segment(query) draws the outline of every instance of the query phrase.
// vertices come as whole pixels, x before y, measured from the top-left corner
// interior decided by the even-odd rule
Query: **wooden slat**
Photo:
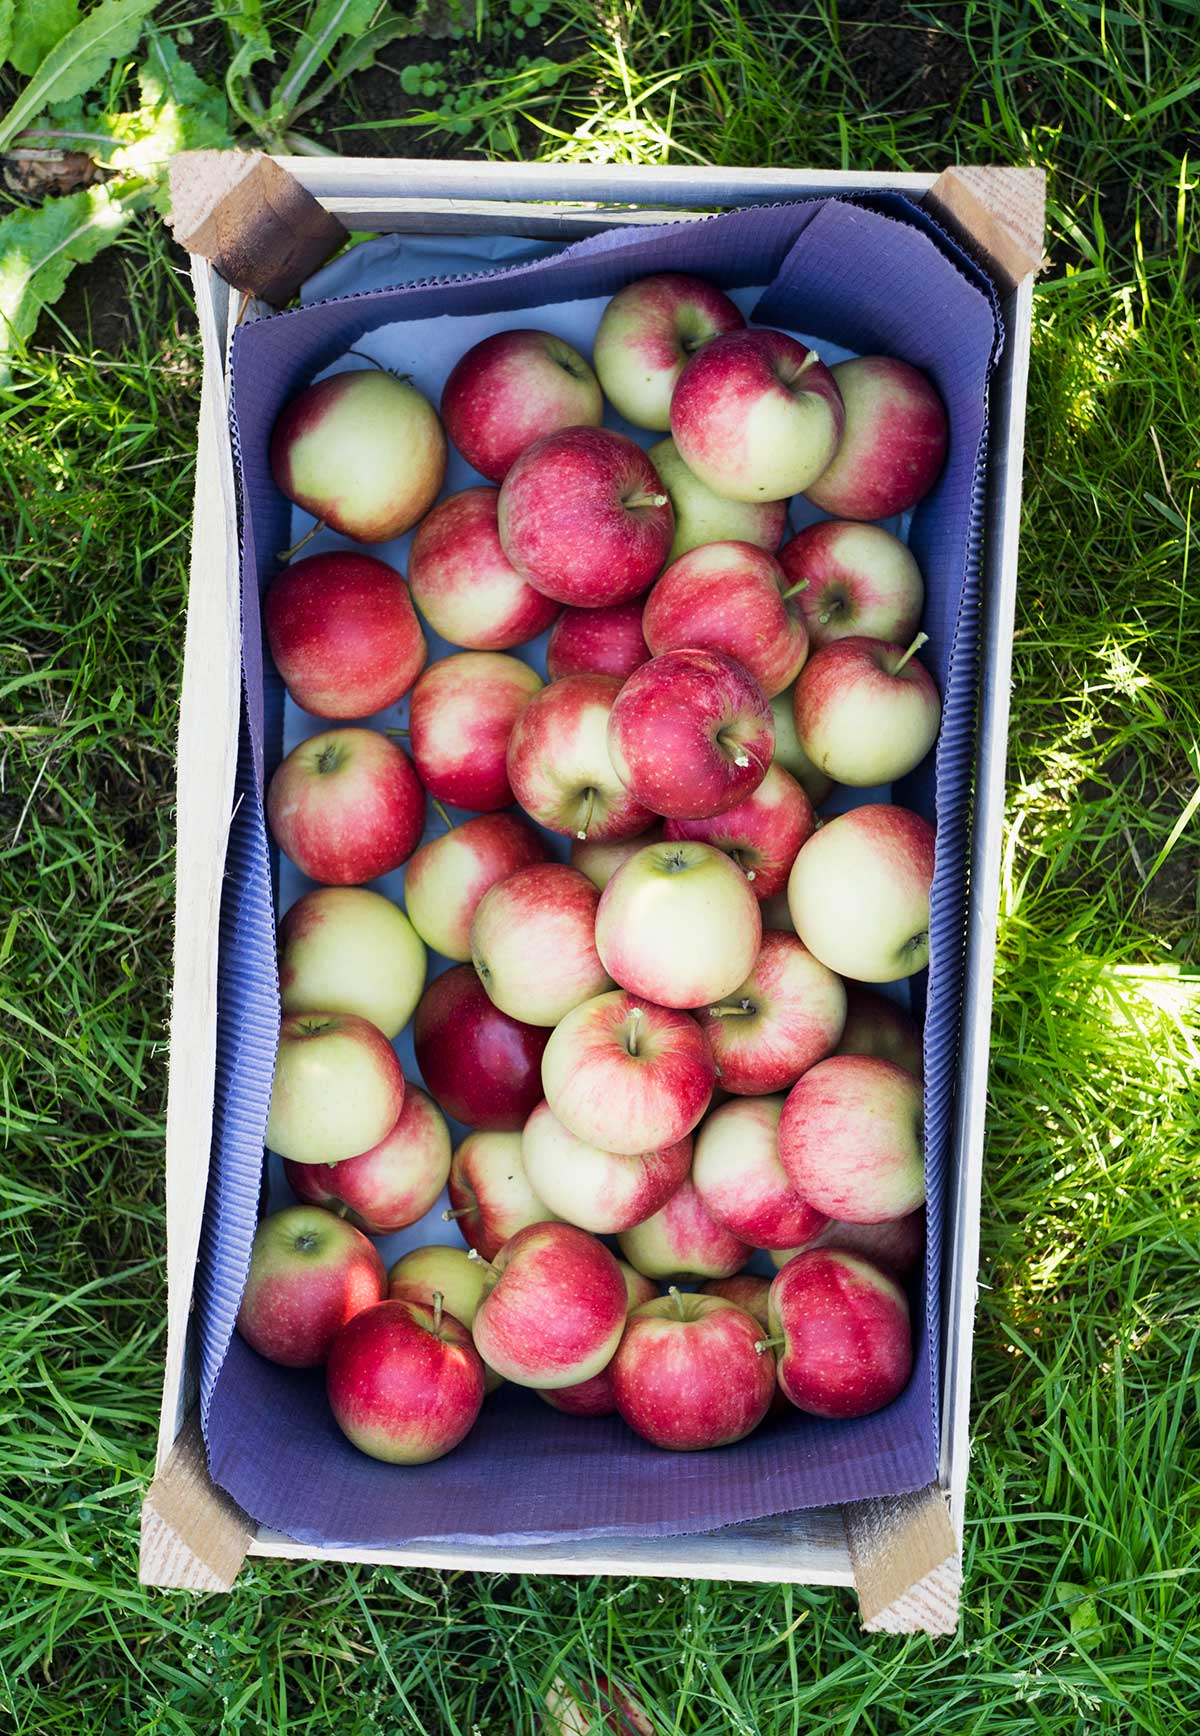
[[[192,1412],[148,1491],[142,1508],[139,1577],[143,1584],[166,1588],[226,1592],[233,1586],[255,1528],[242,1510],[210,1481],[197,1412]]]
[[[957,1629],[961,1583],[960,1551],[950,1521],[945,1494],[936,1484],[915,1493],[848,1504],[842,1511],[863,1623],[868,1632],[951,1634]]]

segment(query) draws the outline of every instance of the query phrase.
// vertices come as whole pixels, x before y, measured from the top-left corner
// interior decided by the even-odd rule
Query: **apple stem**
[[[680,1320],[687,1321],[687,1315],[682,1294],[676,1285],[669,1286],[668,1295],[674,1300]]]
[[[638,1041],[639,1023],[643,1016],[642,1008],[635,1007],[630,1010],[629,1016],[630,1024],[627,1036],[627,1050],[631,1057],[638,1057]]]
[[[475,1248],[469,1248],[467,1255],[469,1260],[479,1264],[488,1272],[494,1272],[495,1269],[492,1263],[484,1258]]]
[[[318,520],[306,534],[290,547],[277,553],[276,558],[279,563],[288,563],[324,526],[323,521]]]
[[[795,595],[808,589],[810,585],[810,581],[806,579],[795,583],[781,593],[781,599],[786,600]]]
[[[465,1207],[456,1209],[446,1208],[441,1215],[443,1221],[453,1221],[469,1215],[476,1208],[472,1207]]]
[[[596,792],[595,787],[588,787],[586,794],[585,808],[581,827],[576,831],[576,838],[580,841],[586,841],[589,828],[592,822]]]
[[[433,1295],[434,1328],[435,1332],[440,1331],[444,1301],[443,1294],[435,1291]]]
[[[743,999],[736,1004],[724,1003],[710,1006],[708,1010],[710,1015],[723,1018],[750,1015],[757,1010],[752,1002],[748,999]]]
[[[409,728],[405,726],[389,726],[385,732],[386,734],[400,736],[408,738],[410,734]]]
[[[627,499],[623,503],[627,508],[650,507],[660,507],[669,503],[669,495],[657,493],[655,494],[638,494]]]
[[[756,879],[756,870],[746,866],[740,849],[734,849],[729,852],[731,858],[743,872],[750,883]]]
[[[448,830],[454,829],[454,822],[444,804],[436,797],[431,797],[431,803],[434,809],[445,825]]]
[[[776,1337],[767,1337],[756,1342],[755,1347],[757,1354],[761,1355],[768,1350],[772,1350],[786,1346],[786,1339],[782,1336]]]
[[[923,632],[919,632],[897,663],[893,667],[890,672],[894,676],[899,674],[916,652],[929,642],[929,635]]]
[[[821,358],[818,352],[811,347],[797,370],[797,377],[805,371],[812,365],[820,363]]]

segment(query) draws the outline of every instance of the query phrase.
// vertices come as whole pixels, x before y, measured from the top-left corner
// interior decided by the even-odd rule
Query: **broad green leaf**
[[[14,13],[14,0],[0,0],[0,66],[10,58],[12,48]]]
[[[29,77],[35,73],[50,50],[79,23],[79,0],[17,0],[12,26],[12,44],[9,58],[18,71]]]
[[[312,77],[329,61],[338,42],[347,35],[360,36],[370,30],[382,8],[379,0],[318,0],[300,33],[294,52],[273,94],[268,116],[268,126],[280,131],[286,127],[294,106]]]
[[[254,130],[261,131],[264,111],[250,78],[254,66],[260,62],[276,60],[269,33],[262,17],[262,0],[215,0],[215,11],[231,31],[242,40],[225,73],[225,88],[229,104],[240,119]]]
[[[113,167],[161,181],[154,202],[164,214],[170,207],[164,171],[168,161],[177,151],[228,146],[232,141],[225,93],[206,82],[181,55],[171,37],[152,27],[148,35],[146,59],[138,74],[142,105],[139,117],[146,127],[138,142],[113,157]]]
[[[17,135],[48,105],[69,100],[89,89],[98,82],[113,61],[134,51],[141,36],[145,18],[157,0],[105,0],[56,44],[0,123],[0,150],[6,149]]]

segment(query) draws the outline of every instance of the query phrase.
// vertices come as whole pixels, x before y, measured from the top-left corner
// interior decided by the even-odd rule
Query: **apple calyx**
[[[302,1034],[307,1037],[319,1036],[326,1031],[337,1027],[336,1015],[315,1013],[299,1017],[296,1021],[297,1027]]]
[[[282,564],[289,563],[324,526],[324,521],[318,520],[305,535],[287,549],[277,552],[276,560]]]
[[[329,742],[317,755],[314,768],[318,774],[322,775],[337,772],[344,762],[344,755],[340,745],[334,742]]]
[[[774,1337],[767,1337],[757,1341],[755,1345],[755,1352],[761,1356],[769,1350],[773,1351],[786,1346],[786,1339],[782,1335]]]
[[[929,642],[929,635],[923,632],[919,632],[907,649],[889,672],[894,677],[899,675],[914,654]]]
[[[295,1237],[293,1245],[297,1253],[306,1254],[312,1252],[317,1247],[319,1239],[316,1232],[310,1230],[302,1232]]]

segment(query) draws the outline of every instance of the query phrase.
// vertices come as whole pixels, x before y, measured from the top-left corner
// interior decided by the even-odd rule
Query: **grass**
[[[173,735],[182,639],[199,352],[176,260],[149,219],[90,275],[94,297],[119,269],[128,293],[123,337],[94,346],[79,302],[48,322],[0,411],[0,481],[8,509],[0,576],[0,1111],[7,1129],[0,1186],[4,1351],[0,1364],[0,1705],[17,1733],[346,1732],[346,1736],[535,1731],[550,1680],[610,1670],[633,1684],[663,1731],[820,1736],[1184,1736],[1197,1728],[1200,1637],[1194,1615],[1200,1515],[1196,1414],[1200,1276],[1197,940],[1200,625],[1193,526],[1197,513],[1196,196],[1183,133],[1200,84],[1194,5],[949,5],[906,10],[897,26],[884,8],[634,1],[565,9],[575,70],[538,104],[506,119],[548,156],[925,167],[949,157],[1044,162],[1051,170],[1051,268],[1037,293],[987,1174],[963,1630],[953,1642],[862,1637],[849,1595],[780,1588],[512,1578],[280,1565],[252,1567],[221,1602],[137,1588],[137,1508],[154,1449],[163,1322],[161,1141],[171,928]],[[376,150],[463,149],[424,123],[376,131]]]

